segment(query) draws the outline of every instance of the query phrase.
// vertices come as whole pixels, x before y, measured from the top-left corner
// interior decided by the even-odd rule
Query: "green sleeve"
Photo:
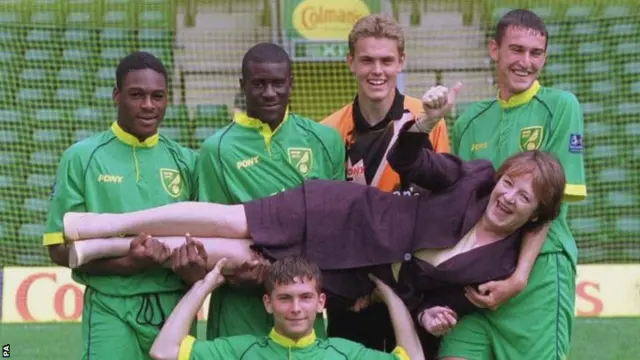
[[[545,150],[555,155],[561,163],[564,169],[567,183],[565,190],[565,198],[569,201],[579,201],[584,199],[587,194],[584,165],[583,150],[583,141],[584,125],[582,111],[579,101],[573,94],[565,92],[554,110],[550,132],[551,134]]]
[[[333,169],[332,180],[346,181],[346,148],[342,138],[339,133],[332,128],[331,130],[335,136],[333,136],[333,141],[331,145],[333,150],[332,165]]]
[[[235,348],[231,342],[231,339],[220,338],[212,341],[195,341],[192,348],[188,359],[193,360],[218,360],[237,359],[239,354],[237,353]]]
[[[202,202],[218,203],[223,204],[229,204],[233,203],[232,197],[223,181],[223,175],[221,172],[222,163],[218,155],[218,138],[213,137],[206,140],[201,147],[197,167],[198,189],[198,200]]]
[[[198,162],[199,154],[198,152],[186,147],[180,146],[180,153],[183,160],[187,167],[185,170],[187,178],[189,179],[185,179],[188,185],[189,193],[188,201],[197,201],[198,197],[198,183],[199,185],[197,166]]]
[[[51,202],[48,213],[43,238],[44,246],[60,244],[64,243],[63,230],[63,217],[66,212],[86,212],[84,181],[83,182],[84,167],[82,164],[81,152],[77,151],[72,147],[63,153],[57,171],[55,182],[53,189]]]

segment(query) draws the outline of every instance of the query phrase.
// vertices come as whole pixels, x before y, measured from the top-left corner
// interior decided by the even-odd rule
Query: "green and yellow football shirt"
[[[310,360],[409,360],[409,356],[402,347],[396,347],[391,354],[366,348],[362,345],[348,340],[336,338],[322,339],[317,339],[315,333],[306,336],[296,342],[272,330],[267,336],[259,337],[251,335],[243,335],[216,339],[212,341],[197,341],[193,336],[187,336],[181,343],[178,360],[215,360],[219,359],[258,360],[286,359],[293,360],[303,359]]]
[[[567,178],[565,197],[566,201],[581,201],[587,196],[583,154],[583,116],[580,104],[574,95],[565,91],[541,86],[536,80],[530,89],[505,101],[498,99],[483,101],[474,104],[457,119],[452,130],[452,152],[464,160],[489,159],[497,169],[509,157],[517,152],[538,149],[554,154],[562,164]],[[577,247],[567,223],[567,205],[564,203],[559,217],[552,223],[547,240],[540,253],[558,252],[562,251],[567,253],[575,266],[577,259]]]
[[[141,142],[120,128],[117,123],[113,123],[110,130],[102,132],[73,145],[63,153],[57,172],[55,184],[42,243],[47,246],[63,243],[63,215],[68,212],[124,213],[146,209],[181,201],[194,200],[197,195],[196,153],[161,135],[157,134]],[[156,269],[132,276],[91,276],[75,270],[72,275],[74,280],[109,295],[125,296],[181,290],[185,286],[181,279],[169,269]]]
[[[283,121],[273,132],[267,124],[237,111],[232,123],[219,130],[204,142],[201,148],[198,168],[200,201],[227,204],[237,204],[272,195],[290,188],[298,187],[307,179],[324,179],[345,180],[345,149],[342,139],[336,130],[299,115],[287,112]],[[208,340],[222,336],[247,335],[266,336],[273,325],[273,319],[264,309],[261,290],[242,290],[223,286],[211,295],[207,334]],[[320,319],[316,324],[316,330],[321,337],[325,337],[324,322]]]

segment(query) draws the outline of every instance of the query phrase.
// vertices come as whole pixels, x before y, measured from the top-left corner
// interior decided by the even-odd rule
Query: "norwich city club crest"
[[[162,168],[160,171],[161,182],[164,188],[171,197],[177,197],[181,195],[183,188],[183,183],[179,171],[171,169]]]
[[[520,132],[520,149],[523,151],[528,151],[535,150],[539,149],[542,142],[543,134],[543,126],[536,126],[532,127],[523,128]]]
[[[305,177],[311,170],[313,161],[312,151],[310,148],[288,148],[288,158],[290,163]]]

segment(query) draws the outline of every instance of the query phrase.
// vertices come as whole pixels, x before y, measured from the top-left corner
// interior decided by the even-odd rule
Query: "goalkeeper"
[[[68,249],[63,243],[63,214],[70,211],[115,212],[119,213],[144,209],[187,200],[194,200],[197,187],[195,175],[196,153],[158,134],[158,127],[164,115],[167,104],[167,72],[160,61],[149,53],[137,52],[122,59],[116,70],[116,86],[112,95],[118,110],[117,119],[109,129],[73,145],[64,152],[58,168],[43,241],[54,263],[68,267]],[[161,266],[171,255],[168,248],[156,240],[142,236],[132,244],[130,253],[117,258],[96,260],[73,270],[72,278],[85,286],[82,319],[83,359],[149,359],[149,350],[165,320],[186,290],[185,284],[178,275]]]

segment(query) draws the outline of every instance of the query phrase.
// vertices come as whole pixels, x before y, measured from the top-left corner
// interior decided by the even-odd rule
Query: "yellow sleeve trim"
[[[577,185],[567,184],[565,188],[565,192],[564,201],[575,202],[584,200],[587,196],[587,189],[585,185]]]
[[[179,360],[189,360],[192,352],[193,346],[196,340],[195,337],[191,336],[192,335],[187,335],[182,341],[179,348],[178,359]]]
[[[402,360],[411,360],[408,354],[404,348],[400,346],[397,346],[392,352],[396,357],[397,359]]]
[[[43,245],[46,246],[55,245],[64,243],[64,237],[62,232],[57,232],[55,233],[45,233],[43,236]]]

